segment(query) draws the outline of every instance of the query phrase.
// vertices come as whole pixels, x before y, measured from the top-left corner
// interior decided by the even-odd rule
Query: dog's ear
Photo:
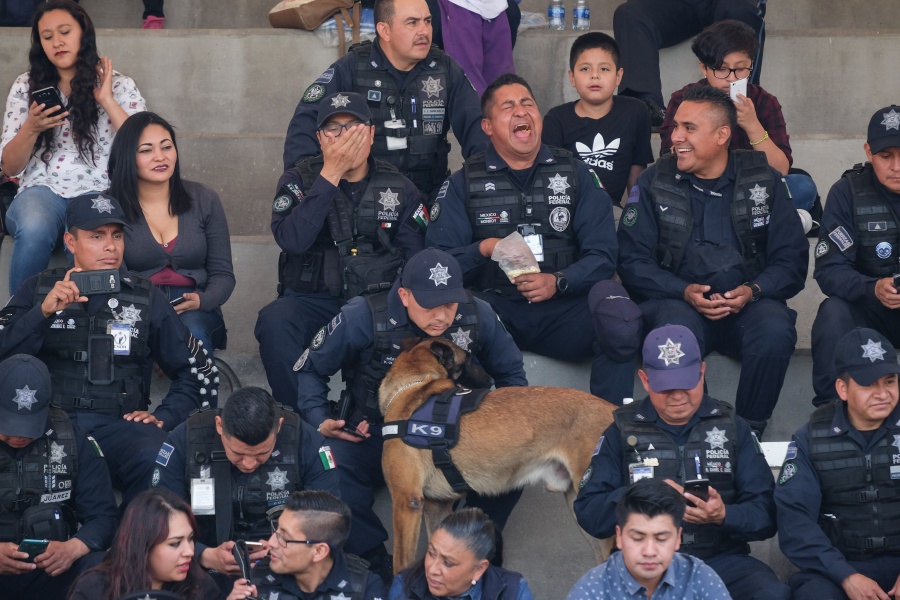
[[[454,350],[447,343],[438,341],[433,341],[430,347],[432,352],[440,364],[447,372],[450,379],[455,379],[461,368],[456,363]]]
[[[410,350],[423,340],[423,338],[413,336],[413,337],[404,338],[400,343],[401,352]]]
[[[461,374],[454,380],[460,386],[471,389],[487,389],[491,388],[493,384],[493,380],[484,369],[470,357],[462,367]]]

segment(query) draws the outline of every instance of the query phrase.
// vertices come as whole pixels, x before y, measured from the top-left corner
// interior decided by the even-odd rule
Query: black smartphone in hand
[[[170,305],[173,307],[177,306],[186,301],[186,299],[184,296],[180,296],[170,301]]]
[[[685,481],[684,486],[684,492],[692,494],[705,502],[709,500],[709,479],[697,479],[693,480]],[[695,507],[695,504],[688,500],[687,503],[690,506]]]
[[[60,115],[65,109],[56,87],[46,87],[32,93],[32,99],[39,104],[45,105],[45,109],[57,106],[61,109],[50,114],[49,117],[54,117]]]

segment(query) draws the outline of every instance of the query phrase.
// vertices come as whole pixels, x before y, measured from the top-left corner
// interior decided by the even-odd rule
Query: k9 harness
[[[471,490],[464,478],[454,464],[449,451],[457,444],[459,437],[459,422],[462,415],[477,409],[490,389],[470,390],[459,386],[429,397],[424,404],[415,410],[409,419],[387,422],[382,425],[382,436],[384,440],[399,438],[406,444],[415,448],[431,450],[434,465],[441,470],[454,492],[462,493]]]

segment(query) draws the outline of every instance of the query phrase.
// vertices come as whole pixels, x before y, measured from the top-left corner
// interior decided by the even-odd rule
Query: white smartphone
[[[738,102],[737,94],[740,94],[746,97],[747,95],[747,90],[748,78],[743,78],[730,83],[730,97],[734,102]]]

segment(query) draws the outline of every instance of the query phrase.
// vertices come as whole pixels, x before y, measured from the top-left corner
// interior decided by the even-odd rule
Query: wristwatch
[[[568,282],[565,276],[562,272],[557,272],[553,274],[556,278],[556,285],[557,289],[560,294],[564,294],[568,289]]]
[[[742,285],[744,285],[751,289],[751,293],[752,293],[750,302],[755,302],[761,298],[761,287],[756,283],[752,283],[746,282]]]

